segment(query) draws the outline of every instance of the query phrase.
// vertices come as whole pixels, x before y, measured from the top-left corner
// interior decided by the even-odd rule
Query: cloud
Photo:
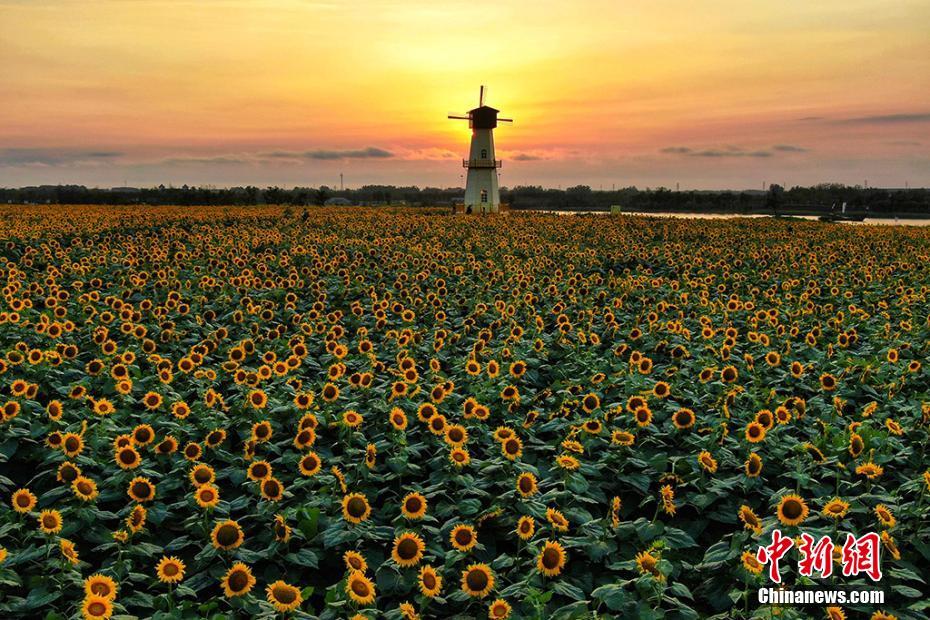
[[[847,124],[895,124],[918,123],[930,122],[930,113],[900,113],[896,114],[877,115],[847,118],[836,122]]]
[[[63,166],[79,164],[92,164],[111,160],[123,156],[122,152],[99,150],[68,149],[28,148],[6,148],[0,150],[0,167],[33,166]]]
[[[300,159],[323,160],[360,159],[376,159],[393,158],[394,154],[387,150],[376,147],[369,147],[362,149],[336,150],[323,149],[298,152],[279,151],[265,154],[267,157],[275,159]]]
[[[836,119],[832,119],[819,116],[810,116],[797,119],[799,121],[820,121],[831,124],[879,124],[877,125],[920,123],[930,122],[930,112],[918,112],[914,113],[902,113],[871,115]]]
[[[776,145],[772,147],[775,151],[796,153],[807,152],[809,149],[803,147],[792,145]]]
[[[687,147],[667,147],[660,150],[661,153],[683,155],[690,157],[713,158],[744,157],[750,157],[763,158],[772,156],[772,152],[763,150],[747,151],[737,147],[731,147],[727,149],[709,149],[697,150]]]
[[[511,159],[517,161],[534,161],[546,159],[544,157],[527,153],[517,153],[512,156]]]
[[[171,165],[198,164],[222,165],[231,164],[243,164],[254,163],[256,160],[250,157],[245,157],[228,155],[226,156],[182,156],[170,157],[163,160],[160,163]]]

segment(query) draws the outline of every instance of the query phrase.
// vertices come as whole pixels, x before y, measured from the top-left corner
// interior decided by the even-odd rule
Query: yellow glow
[[[645,170],[652,166],[697,167],[711,164],[694,157],[670,161],[661,151],[672,147],[760,149],[793,144],[824,157],[848,156],[851,145],[873,161],[895,159],[926,173],[926,161],[900,145],[927,126],[891,122],[878,127],[797,121],[808,116],[829,120],[930,112],[930,4],[923,0],[713,1],[538,1],[488,2],[437,0],[431,2],[259,0],[0,0],[0,143],[13,148],[99,148],[125,152],[124,163],[143,163],[181,154],[241,154],[281,150],[385,148],[404,160],[434,160],[441,151],[464,152],[468,123],[446,120],[448,112],[463,112],[476,104],[479,84],[489,84],[489,103],[517,121],[499,130],[498,147],[514,153],[537,153],[545,163],[576,158],[608,175],[610,167]],[[515,169],[528,181],[548,164],[525,163]],[[14,184],[16,176],[0,166],[0,183]],[[749,166],[752,158],[731,158],[732,165]]]

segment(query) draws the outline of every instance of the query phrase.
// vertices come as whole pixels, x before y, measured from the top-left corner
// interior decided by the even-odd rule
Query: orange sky
[[[0,186],[64,182],[90,185],[209,184],[333,185],[343,171],[348,186],[376,183],[458,186],[468,139],[467,123],[445,119],[476,104],[479,83],[489,84],[489,102],[517,120],[496,132],[503,185],[525,184],[705,188],[761,188],[763,183],[809,184],[832,181],[894,187],[930,185],[930,4],[926,0],[694,1],[449,1],[416,2],[301,0],[0,0]]]

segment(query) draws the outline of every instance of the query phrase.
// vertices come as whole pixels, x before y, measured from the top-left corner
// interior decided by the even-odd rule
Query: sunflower
[[[503,456],[509,460],[513,461],[522,456],[523,452],[523,446],[522,442],[518,437],[514,436],[504,440],[501,444],[501,451]]]
[[[170,584],[176,584],[183,580],[186,566],[183,561],[176,557],[163,556],[156,567],[156,571],[159,581]]]
[[[518,519],[516,531],[517,535],[523,540],[529,540],[535,534],[535,521],[533,517],[529,516],[522,516]]]
[[[671,389],[669,383],[662,381],[658,381],[654,386],[652,391],[653,395],[659,398],[664,398],[668,397],[671,393]]]
[[[659,558],[650,551],[645,551],[637,554],[635,558],[636,565],[641,574],[646,575],[650,575],[658,581],[664,581],[665,577],[658,568]]]
[[[744,463],[744,468],[747,476],[752,478],[757,477],[761,474],[763,463],[761,458],[757,453],[752,452]]]
[[[350,550],[343,553],[343,561],[348,571],[359,571],[363,573],[367,571],[368,566],[364,557],[358,552]]]
[[[356,428],[360,426],[363,422],[363,416],[355,410],[349,410],[344,412],[342,416],[342,421],[345,426],[351,428]]]
[[[897,522],[893,514],[889,508],[883,504],[879,504],[875,507],[874,511],[881,525],[886,528],[894,528]]]
[[[395,430],[402,431],[406,429],[408,425],[408,420],[406,414],[399,408],[395,407],[390,413],[390,423]]]
[[[825,611],[826,611],[826,620],[846,620],[846,616],[844,611],[840,607],[834,606],[828,606]]]
[[[183,452],[184,458],[190,461],[196,461],[200,459],[202,454],[202,448],[198,443],[194,442],[190,442],[184,446]]]
[[[615,445],[626,446],[632,446],[635,442],[635,436],[631,433],[624,431],[616,430],[612,432],[611,439],[611,443]]]
[[[758,422],[754,421],[748,424],[745,430],[745,439],[751,443],[758,443],[764,441],[766,434],[766,430],[764,426]]]
[[[757,412],[755,416],[755,421],[762,425],[766,431],[771,430],[774,424],[774,417],[771,411],[767,409],[764,409]]]
[[[61,514],[58,510],[51,509],[41,510],[38,520],[40,530],[45,534],[56,534],[60,532],[63,524]]]
[[[470,463],[470,455],[467,449],[459,447],[454,447],[449,454],[449,461],[455,466],[460,468],[466,466]]]
[[[495,582],[495,577],[490,567],[486,564],[472,564],[462,571],[461,580],[461,590],[471,597],[480,598],[484,598],[493,590]]]
[[[29,489],[23,488],[14,492],[11,499],[12,506],[15,511],[22,514],[30,512],[37,505],[37,498]]]
[[[509,603],[508,603],[503,599],[497,599],[489,605],[488,613],[489,619],[496,620],[505,620],[510,617],[512,609]]]
[[[675,427],[679,430],[689,429],[695,424],[696,417],[692,409],[686,408],[680,408],[672,415],[672,421]]]
[[[281,580],[278,580],[268,585],[266,589],[266,596],[269,603],[273,606],[276,611],[283,613],[289,612],[298,608],[303,603],[303,598],[300,589]]]
[[[112,615],[113,611],[113,607],[111,599],[105,597],[93,595],[87,595],[84,600],[81,608],[82,614],[85,620],[108,620]]]
[[[562,571],[566,563],[566,555],[563,547],[557,541],[546,541],[537,557],[537,569],[544,575],[548,577],[553,577],[559,575]]]
[[[248,395],[248,404],[254,409],[259,410],[263,409],[267,406],[268,398],[264,391],[257,389],[252,391]]]
[[[718,466],[718,464],[709,451],[704,450],[698,456],[698,462],[702,469],[710,473],[716,473]]]
[[[219,504],[220,498],[219,488],[211,484],[205,484],[196,488],[194,494],[195,501],[201,508],[210,509],[214,508]]]
[[[422,519],[426,514],[428,504],[426,498],[421,494],[417,492],[413,492],[408,494],[403,498],[401,506],[401,512],[406,519],[417,520]]]
[[[110,577],[97,573],[84,580],[84,589],[86,597],[96,596],[104,598],[112,601],[116,596],[118,588],[117,583]]]
[[[368,519],[371,513],[371,508],[365,495],[358,493],[345,495],[342,501],[342,510],[345,521],[355,524],[360,523]]]
[[[126,519],[126,526],[134,533],[141,531],[145,524],[147,517],[147,510],[140,504],[136,504],[130,512]]]
[[[722,382],[727,383],[732,383],[737,381],[739,374],[737,370],[734,366],[725,366],[721,371],[720,376]]]
[[[420,616],[417,612],[415,606],[408,601],[406,601],[398,605],[398,611],[402,619],[403,620],[421,620]],[[368,619],[363,616],[364,620]]]
[[[633,413],[635,421],[639,427],[645,427],[651,424],[653,415],[651,411],[647,406],[643,405],[635,410]]]
[[[468,432],[464,426],[457,424],[447,426],[445,433],[445,439],[448,444],[454,446],[462,445],[468,441]]]
[[[268,441],[271,439],[273,433],[271,424],[266,420],[253,424],[251,436],[253,440],[260,444]]]
[[[213,483],[215,479],[215,472],[213,468],[205,464],[196,464],[189,474],[189,477],[192,483],[196,486],[201,486]]]
[[[260,490],[262,498],[269,501],[279,501],[283,498],[284,492],[284,486],[279,480],[272,476],[262,480],[260,483]]]
[[[583,397],[581,402],[583,410],[587,413],[591,413],[600,407],[600,400],[597,394],[593,393],[590,393]]]
[[[81,454],[84,448],[84,442],[82,436],[76,433],[70,432],[63,435],[62,448],[65,454],[69,458],[73,458]]]
[[[760,575],[764,567],[757,559],[754,554],[748,551],[744,551],[741,556],[741,561],[744,568],[751,573],[755,575]]]
[[[299,469],[302,475],[310,477],[318,473],[322,467],[322,462],[319,456],[315,452],[311,451],[302,457],[298,464]],[[269,468],[269,476],[270,474],[270,465]],[[249,477],[252,477],[251,472]]]
[[[345,588],[347,593],[353,601],[360,605],[367,605],[374,602],[376,593],[374,584],[360,571],[351,571],[347,579]]]
[[[133,446],[127,446],[118,450],[115,454],[114,458],[117,465],[124,470],[136,469],[141,463],[141,457],[138,451]]]
[[[516,489],[522,497],[526,498],[535,495],[538,491],[537,479],[531,472],[524,472],[518,475],[516,483]]]
[[[855,458],[861,454],[865,447],[863,439],[858,433],[853,433],[850,437],[848,450],[851,456]]]
[[[135,477],[130,483],[127,492],[130,498],[137,502],[142,503],[153,500],[156,493],[156,487],[148,478],[142,477]]]
[[[99,399],[94,401],[93,402],[93,409],[94,413],[98,415],[103,416],[109,415],[115,412],[115,407],[112,402],[107,399]]]
[[[870,461],[856,467],[856,473],[864,476],[871,480],[873,480],[881,476],[884,472],[884,468]]]
[[[391,557],[398,566],[405,567],[411,567],[416,565],[421,561],[425,548],[425,544],[421,538],[417,534],[410,532],[405,532],[395,537]]]
[[[71,486],[75,496],[84,501],[93,501],[98,495],[98,489],[95,481],[85,476],[80,475],[73,481]]]
[[[227,598],[232,598],[248,594],[255,584],[256,580],[252,573],[251,569],[245,564],[241,562],[235,562],[225,574],[221,581],[224,594]]]
[[[143,424],[135,426],[132,432],[132,437],[135,444],[142,446],[146,446],[154,440],[155,436],[155,432],[151,425],[147,424]]]
[[[742,505],[739,510],[738,515],[739,519],[743,522],[745,528],[752,531],[757,534],[761,534],[762,530],[762,525],[761,521],[752,508],[746,505]]]
[[[163,455],[172,454],[177,451],[179,445],[177,439],[170,435],[166,435],[162,441],[156,445],[155,450],[157,454]]]
[[[443,579],[431,565],[424,565],[420,570],[418,578],[418,582],[419,588],[423,595],[430,598],[438,596],[442,588]]]
[[[445,435],[446,425],[446,417],[441,414],[435,414],[427,422],[428,428],[433,435],[440,436]]]
[[[891,555],[894,560],[900,560],[901,557],[900,552],[893,537],[886,531],[882,531],[880,537],[882,543]]]
[[[828,391],[832,391],[836,389],[837,385],[837,381],[836,377],[829,373],[825,373],[820,376],[820,383],[823,390]]]
[[[556,457],[555,462],[558,467],[570,471],[574,471],[580,468],[580,461],[576,458],[568,454],[561,454]]]
[[[548,508],[546,512],[547,520],[555,531],[562,532],[568,531],[570,524],[562,512],[553,508]]]
[[[242,529],[236,521],[232,520],[226,520],[216,524],[211,534],[212,545],[217,549],[230,550],[238,548],[244,542],[244,535]]]
[[[846,515],[849,508],[849,503],[846,502],[839,498],[833,498],[825,504],[822,510],[823,515],[837,520],[842,518]]]
[[[59,540],[59,545],[62,556],[73,565],[78,564],[79,560],[77,549],[72,541],[63,538]]]
[[[792,493],[781,498],[777,508],[777,517],[782,524],[788,526],[796,526],[803,522],[807,517],[809,513],[809,509],[804,499]]]
[[[455,549],[462,552],[466,552],[477,546],[477,534],[473,526],[463,524],[459,524],[454,526],[450,533],[450,542]]]

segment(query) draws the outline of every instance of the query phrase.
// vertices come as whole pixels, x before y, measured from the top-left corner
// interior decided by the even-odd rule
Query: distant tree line
[[[822,213],[846,203],[849,211],[882,214],[930,214],[930,189],[885,189],[835,184],[822,184],[811,187],[795,187],[788,189],[773,184],[768,190],[720,191],[675,191],[663,187],[642,189],[629,187],[613,190],[598,190],[582,185],[560,189],[545,188],[538,186],[520,186],[501,189],[501,200],[515,210],[609,211],[615,204],[625,211],[715,212],[720,213],[778,213],[787,214]],[[0,188],[0,203],[11,203],[201,205],[237,205],[282,204],[298,206],[324,205],[330,198],[342,198],[359,205],[403,204],[414,206],[448,206],[462,199],[463,189],[381,185],[367,185],[360,188],[340,190],[326,186],[285,188],[248,186],[227,188],[180,186],[93,188],[76,185],[45,185],[11,189]]]

